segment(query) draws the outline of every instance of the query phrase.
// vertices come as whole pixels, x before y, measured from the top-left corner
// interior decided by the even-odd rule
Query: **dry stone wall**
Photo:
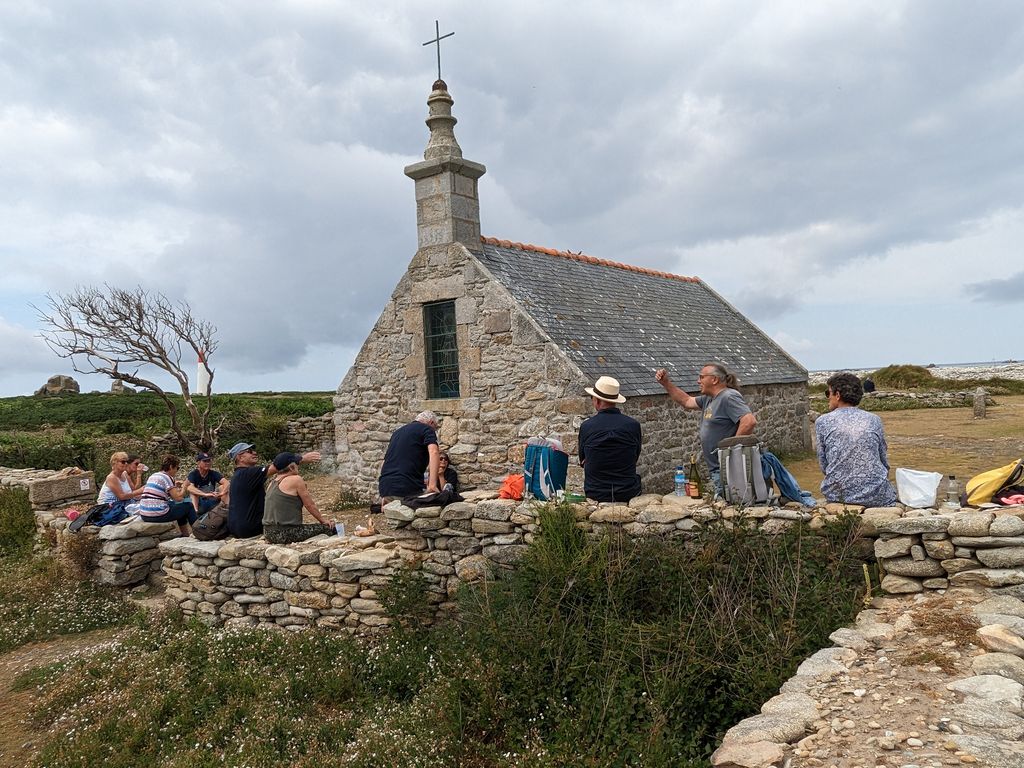
[[[288,449],[300,452],[316,450],[328,453],[333,451],[335,437],[334,416],[333,412],[316,417],[300,417],[287,421],[285,427],[285,445],[278,447],[282,450]],[[177,453],[180,457],[181,451],[176,435],[170,432],[152,437],[147,444],[147,450],[156,453]],[[230,446],[221,446],[225,449]]]
[[[75,468],[67,468],[62,470],[22,469],[0,467],[0,487],[21,487],[28,490],[30,503],[34,509],[45,510],[64,508],[74,504],[92,503],[98,493],[93,472],[84,472]]]
[[[897,508],[869,510],[864,515],[868,527],[875,530],[874,553],[883,572],[882,587],[885,592],[894,594],[911,593],[957,586],[990,588],[997,593],[1024,597],[1024,507],[1000,507],[989,510],[968,509],[952,513],[941,513],[934,510],[910,510],[901,516]]]
[[[299,452],[314,451],[332,452],[334,444],[334,417],[333,412],[317,417],[301,417],[288,421],[286,425],[286,447]]]
[[[120,524],[100,527],[85,526],[77,532],[67,530],[69,523],[64,511],[35,510],[35,526],[45,541],[53,541],[56,554],[69,556],[96,583],[107,586],[130,587],[149,581],[160,573],[162,556],[158,548],[159,542],[180,536],[176,523],[147,523],[137,516],[132,516]]]
[[[412,510],[395,500],[383,512],[396,530],[365,537],[323,536],[290,546],[271,545],[260,538],[208,543],[184,537],[159,543],[168,594],[186,612],[214,624],[248,625],[271,623],[286,627],[325,626],[371,635],[389,623],[377,594],[401,568],[418,569],[429,584],[429,599],[439,617],[454,607],[452,599],[460,584],[489,578],[499,569],[513,568],[526,552],[539,528],[537,503],[495,498],[494,492],[469,492],[467,502]],[[573,505],[579,527],[592,534],[620,533],[632,537],[689,537],[709,521],[747,518],[768,536],[799,522],[813,532],[847,511],[860,512],[867,558],[873,551],[883,570],[882,590],[894,594],[943,589],[952,585],[977,585],[1024,597],[1024,508],[939,514],[933,510],[906,510],[901,507],[861,509],[831,503],[818,508],[756,506],[742,509],[671,495],[645,494],[625,504],[587,502]]]

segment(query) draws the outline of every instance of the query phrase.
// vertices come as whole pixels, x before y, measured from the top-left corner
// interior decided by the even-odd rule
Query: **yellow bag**
[[[1024,459],[1022,459],[997,469],[986,471],[971,478],[966,485],[969,506],[976,506],[993,501],[993,497],[1003,488],[1024,483]]]

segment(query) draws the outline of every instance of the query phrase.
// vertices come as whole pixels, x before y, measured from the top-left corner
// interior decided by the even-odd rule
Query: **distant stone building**
[[[339,388],[334,402],[338,469],[350,489],[364,497],[376,493],[376,479],[391,432],[426,408],[441,415],[439,439],[467,484],[490,485],[521,465],[524,441],[532,435],[559,435],[570,454],[575,454],[578,427],[593,409],[583,388],[604,374],[617,377],[628,400],[622,409],[642,422],[645,446],[638,468],[647,491],[668,491],[672,467],[698,452],[698,416],[671,402],[653,376],[664,365],[680,387],[697,393],[697,373],[704,363],[721,360],[738,374],[743,393],[758,419],[757,433],[772,450],[790,452],[808,449],[807,371],[703,281],[561,251],[480,236],[478,182],[486,167],[463,158],[453,130],[452,100],[443,81],[437,81],[428,99],[430,138],[422,161],[404,169],[415,182],[418,249]],[[578,468],[570,478],[570,489],[582,489]]]

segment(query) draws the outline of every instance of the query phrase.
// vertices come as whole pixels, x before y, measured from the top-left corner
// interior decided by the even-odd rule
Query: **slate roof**
[[[624,395],[663,394],[663,389],[654,379],[654,370],[665,366],[674,382],[686,391],[697,392],[697,372],[707,361],[722,361],[738,374],[740,385],[805,382],[808,372],[765,334],[698,278],[684,277],[577,254],[484,237],[476,257],[515,298],[590,380],[606,374],[619,379]]]

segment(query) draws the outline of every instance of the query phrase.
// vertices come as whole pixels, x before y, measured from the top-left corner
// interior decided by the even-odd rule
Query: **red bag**
[[[499,498],[522,500],[524,489],[524,476],[521,474],[509,474],[503,481],[498,494]]]

